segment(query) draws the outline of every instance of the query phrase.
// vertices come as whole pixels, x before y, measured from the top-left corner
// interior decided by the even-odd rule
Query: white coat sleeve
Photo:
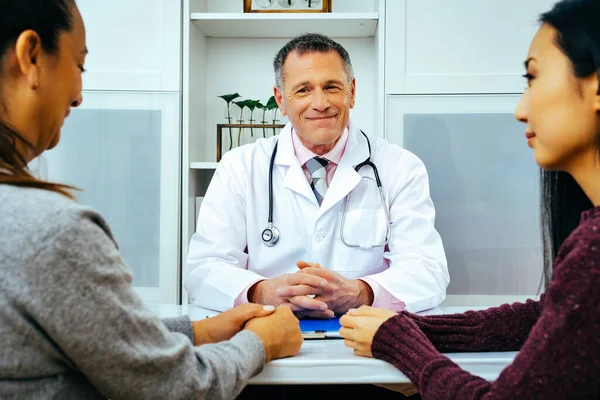
[[[246,205],[245,197],[247,171],[243,171],[243,164],[238,162],[238,172],[233,161],[227,153],[221,161],[211,181],[201,206],[196,231],[191,240],[185,265],[184,286],[193,304],[202,307],[222,311],[233,307],[236,298],[250,285],[265,278],[247,269],[248,256],[245,252],[247,244]]]
[[[389,262],[389,268],[381,272],[367,277],[376,282],[397,299],[404,302],[409,312],[416,312],[436,307],[445,299],[447,286],[450,281],[446,258],[441,238],[434,226],[435,210],[430,196],[428,175],[423,161],[409,152],[407,162],[403,165],[385,166],[402,172],[397,174],[390,180],[395,187],[391,188],[390,216],[391,222],[391,235],[385,257]]]

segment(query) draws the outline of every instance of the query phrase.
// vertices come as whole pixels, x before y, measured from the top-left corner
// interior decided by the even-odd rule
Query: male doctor
[[[247,302],[290,307],[299,317],[328,318],[345,313],[348,309],[365,305],[415,312],[435,307],[444,299],[449,277],[441,238],[434,227],[434,207],[430,198],[427,172],[422,162],[412,153],[378,138],[368,137],[349,121],[349,111],[354,107],[356,84],[349,55],[341,45],[325,36],[317,34],[305,34],[291,40],[277,54],[274,61],[276,82],[274,92],[280,111],[290,121],[278,136],[226,152],[220,163],[206,193],[186,261],[185,287],[194,305],[222,311]],[[374,169],[367,164],[356,172],[355,167],[369,159],[377,168],[382,187],[383,200],[376,182]]]

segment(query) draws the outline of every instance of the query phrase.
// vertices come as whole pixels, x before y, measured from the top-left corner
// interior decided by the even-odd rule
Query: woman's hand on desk
[[[265,350],[266,357],[265,362],[281,358],[293,356],[298,353],[303,342],[298,320],[289,308],[283,307],[278,307],[273,314],[265,317],[255,318],[249,321],[244,328],[256,334],[262,342]]]
[[[339,334],[345,339],[344,344],[348,347],[353,349],[355,354],[359,356],[372,357],[371,347],[375,334],[381,325],[397,313],[386,309],[367,306],[362,306],[357,309],[350,309],[347,314],[340,318],[340,323],[342,327]]]
[[[266,316],[272,314],[275,309],[273,306],[265,306],[257,304],[247,303],[231,309],[213,317],[197,321],[192,321],[192,325],[194,334],[194,343],[196,346],[204,344],[215,343],[231,339],[232,337],[243,329],[247,322],[253,318]]]

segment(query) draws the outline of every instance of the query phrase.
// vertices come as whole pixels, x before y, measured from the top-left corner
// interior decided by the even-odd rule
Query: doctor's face
[[[282,115],[288,117],[302,143],[310,150],[319,155],[325,154],[333,147],[342,134],[348,123],[350,109],[354,107],[355,99],[355,80],[350,81],[345,70],[343,60],[336,51],[322,52],[311,52],[300,55],[294,50],[287,57],[282,67],[283,83],[283,92],[278,87],[274,88],[275,97]]]

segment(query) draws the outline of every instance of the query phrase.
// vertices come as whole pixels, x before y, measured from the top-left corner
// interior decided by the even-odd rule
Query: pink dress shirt
[[[345,128],[343,133],[339,140],[329,152],[320,156],[314,153],[303,145],[293,127],[292,128],[292,140],[296,157],[301,165],[309,184],[312,183],[312,177],[306,166],[306,162],[315,157],[326,158],[329,162],[326,168],[326,180],[328,185],[330,184],[338,165],[344,153],[348,139],[348,127]],[[375,281],[369,277],[360,278],[372,288],[374,298],[373,307],[386,308],[398,312],[405,310],[405,304],[401,301],[397,299]],[[248,302],[247,294],[249,289],[257,282],[253,282],[235,299],[234,307]]]

